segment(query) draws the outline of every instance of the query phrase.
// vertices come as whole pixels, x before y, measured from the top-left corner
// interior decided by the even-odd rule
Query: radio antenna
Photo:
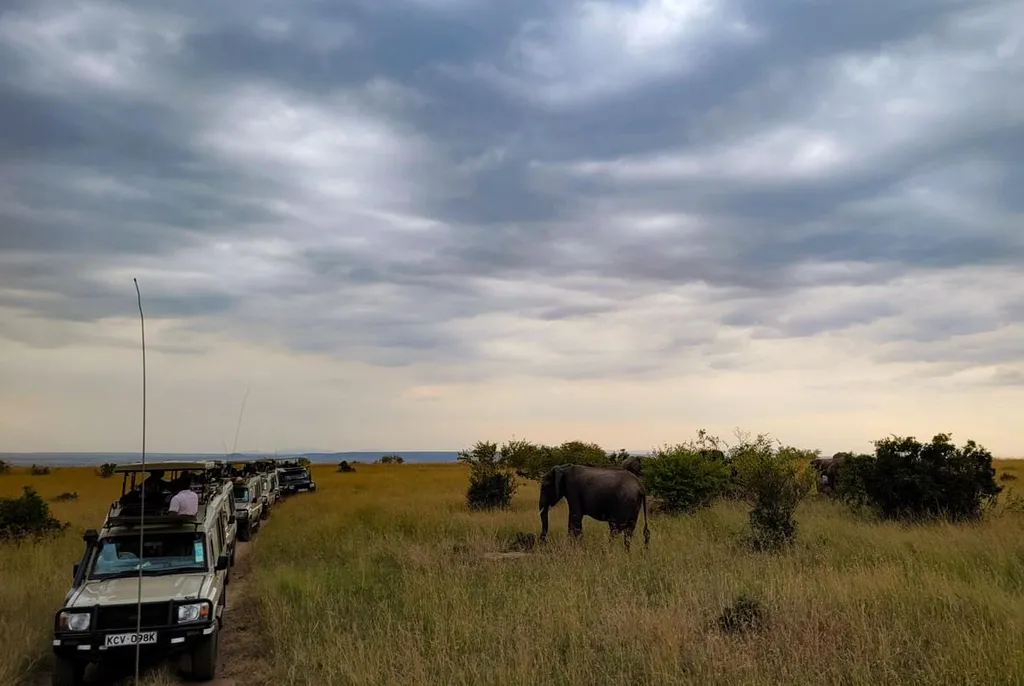
[[[139,686],[140,680],[140,665],[142,601],[143,563],[144,550],[143,543],[144,539],[145,501],[146,494],[145,483],[143,483],[141,489],[141,499],[139,537],[139,556],[137,598],[137,623],[135,640],[135,686]],[[141,329],[142,369],[142,434],[141,467],[144,474],[146,463],[146,357],[145,334],[145,323],[140,291],[137,279],[133,278],[136,290]]]
[[[244,395],[240,409],[232,450],[232,457],[233,459],[237,449],[237,443],[246,403],[250,390],[248,386]]]

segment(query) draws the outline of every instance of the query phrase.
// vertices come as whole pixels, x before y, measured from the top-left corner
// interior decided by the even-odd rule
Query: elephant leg
[[[634,519],[622,527],[623,532],[624,544],[626,550],[629,552],[631,540],[634,534],[636,525],[636,520]]]
[[[570,536],[577,540],[582,538],[582,514],[576,514],[570,513],[568,527]]]

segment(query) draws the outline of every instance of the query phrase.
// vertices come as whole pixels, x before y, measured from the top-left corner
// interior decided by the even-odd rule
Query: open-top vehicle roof
[[[168,461],[147,461],[144,465],[140,462],[123,464],[115,467],[115,473],[149,472],[156,471],[180,471],[203,470],[212,470],[217,466],[215,462],[211,460],[170,460]]]

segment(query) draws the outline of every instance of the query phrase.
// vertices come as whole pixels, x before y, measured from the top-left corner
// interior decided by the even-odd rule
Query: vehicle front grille
[[[100,606],[97,611],[96,629],[101,630],[134,630],[137,625],[139,607],[135,604],[126,604],[123,605]],[[168,601],[160,603],[143,603],[141,607],[141,622],[142,628],[171,625],[171,605]]]

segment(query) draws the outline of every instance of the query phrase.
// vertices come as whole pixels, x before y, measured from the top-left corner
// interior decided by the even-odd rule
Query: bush
[[[59,533],[70,525],[62,523],[52,517],[48,505],[31,486],[24,486],[22,496],[15,498],[0,498],[0,541],[18,541],[30,537],[36,538],[47,535]]]
[[[952,443],[950,434],[936,434],[930,443],[921,443],[913,437],[891,437],[875,441],[875,454],[849,461],[840,472],[841,494],[849,502],[870,507],[885,519],[920,520],[939,518],[960,521],[979,518],[986,506],[993,504],[1003,488],[996,483],[991,453],[970,439],[960,448]]]
[[[749,597],[744,593],[740,593],[732,604],[725,607],[716,622],[720,631],[728,634],[743,633],[762,628],[765,624],[765,611],[761,603],[755,598]]]
[[[745,438],[730,450],[732,462],[736,469],[736,483],[740,496],[753,505],[749,515],[750,532],[748,541],[755,550],[777,550],[791,543],[796,538],[797,524],[794,516],[796,508],[813,487],[814,473],[802,467],[817,453],[789,447],[775,448],[771,439],[763,434],[750,441]]]
[[[471,450],[458,452],[458,461],[470,465],[470,480],[466,495],[467,505],[471,510],[494,509],[501,509],[509,507],[516,488],[515,478],[503,463],[496,443],[479,441]]]
[[[113,476],[115,472],[116,464],[114,463],[103,463],[96,471],[97,475],[103,478],[109,478]]]
[[[347,473],[356,471],[355,468],[347,461],[343,460],[339,463],[337,471]]]
[[[377,461],[378,464],[404,464],[404,459],[401,455],[393,454],[381,456]]]
[[[644,462],[644,483],[648,493],[659,499],[662,509],[671,512],[690,511],[708,505],[717,497],[723,494],[728,484],[731,472],[728,463],[685,443],[656,449]]]
[[[8,474],[10,471],[10,464],[4,460],[0,460],[0,475]]]
[[[79,496],[78,496],[77,492],[65,492],[55,496],[52,500],[55,502],[62,502],[73,501],[77,500]]]
[[[48,466],[40,466],[32,463],[30,470],[30,475],[37,476],[48,475],[52,472]]]
[[[600,445],[581,441],[568,441],[556,447],[534,444],[524,439],[513,439],[504,444],[499,451],[502,464],[514,470],[516,476],[532,480],[539,481],[554,466],[567,463],[599,467],[613,467],[619,464],[618,455],[625,452],[608,454]]]

